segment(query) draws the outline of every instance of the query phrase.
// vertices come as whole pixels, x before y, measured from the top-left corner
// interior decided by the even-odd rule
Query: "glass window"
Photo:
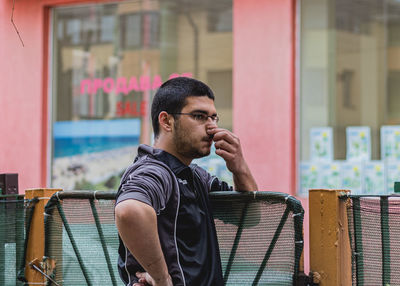
[[[100,41],[103,42],[112,42],[114,36],[113,35],[115,31],[115,21],[114,23],[115,17],[112,15],[106,15],[101,18],[101,27],[100,29],[101,37]]]
[[[400,87],[398,83],[400,78],[399,50],[400,28],[400,1],[350,0],[305,0],[300,2],[301,9],[300,42],[300,101],[300,147],[299,192],[304,196],[309,188],[326,188],[349,189],[354,193],[366,194],[371,193],[393,193],[393,181],[400,176]]]
[[[121,29],[122,35],[121,40],[122,40],[121,44],[124,49],[135,48],[140,48],[142,44],[142,19],[141,14],[136,13],[136,14],[121,15]]]
[[[53,9],[52,72],[51,80],[52,94],[52,186],[67,189],[115,189],[118,185],[121,173],[133,161],[138,143],[152,144],[152,132],[150,116],[150,103],[157,89],[163,81],[176,76],[194,77],[208,83],[216,93],[216,106],[220,116],[220,126],[232,129],[232,0],[222,0],[217,3],[191,0],[187,1],[169,0],[162,1],[148,0],[126,1],[111,4],[98,4],[78,6],[58,7]],[[212,156],[200,163],[217,175],[225,174],[221,164]],[[210,34],[209,15],[216,15],[212,25],[217,30],[226,33]]]
[[[230,5],[224,5],[226,6],[221,6],[220,9],[210,10],[208,14],[208,31],[211,32],[231,32],[232,30],[232,6]]]

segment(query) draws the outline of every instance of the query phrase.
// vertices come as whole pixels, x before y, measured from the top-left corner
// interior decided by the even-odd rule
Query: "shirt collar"
[[[163,150],[159,149],[154,154],[155,158],[166,164],[173,172],[177,175],[185,171],[185,172],[190,171],[190,167],[189,167],[184,164],[177,158],[173,155]]]

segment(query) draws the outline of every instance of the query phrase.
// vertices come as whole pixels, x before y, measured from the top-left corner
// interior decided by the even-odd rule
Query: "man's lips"
[[[203,140],[204,141],[210,144],[211,145],[213,141],[212,138],[213,137],[208,136],[206,137],[204,137]]]

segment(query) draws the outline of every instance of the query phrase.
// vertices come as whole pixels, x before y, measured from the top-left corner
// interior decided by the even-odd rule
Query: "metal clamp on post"
[[[310,272],[309,275],[305,274],[304,272],[300,272],[294,285],[297,286],[318,286],[320,282],[320,274],[317,272]]]
[[[55,260],[51,259],[48,257],[43,257],[43,262],[41,262],[36,258],[30,262],[29,263],[29,267],[30,267],[40,273],[56,286],[61,286],[51,277],[49,277],[53,274],[55,267]]]

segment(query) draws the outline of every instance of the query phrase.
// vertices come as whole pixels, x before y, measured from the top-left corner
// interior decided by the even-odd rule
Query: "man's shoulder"
[[[173,173],[170,169],[166,164],[152,156],[146,155],[145,155],[138,158],[127,168],[125,173],[128,175],[133,173],[137,170],[143,171],[160,172],[165,173],[163,172]]]
[[[123,191],[125,184],[131,185],[133,181],[135,184],[148,182],[150,178],[159,182],[167,186],[174,186],[176,179],[173,173],[166,164],[156,159],[151,156],[144,155],[137,158],[135,160],[125,171],[121,179],[117,194],[117,198]]]

